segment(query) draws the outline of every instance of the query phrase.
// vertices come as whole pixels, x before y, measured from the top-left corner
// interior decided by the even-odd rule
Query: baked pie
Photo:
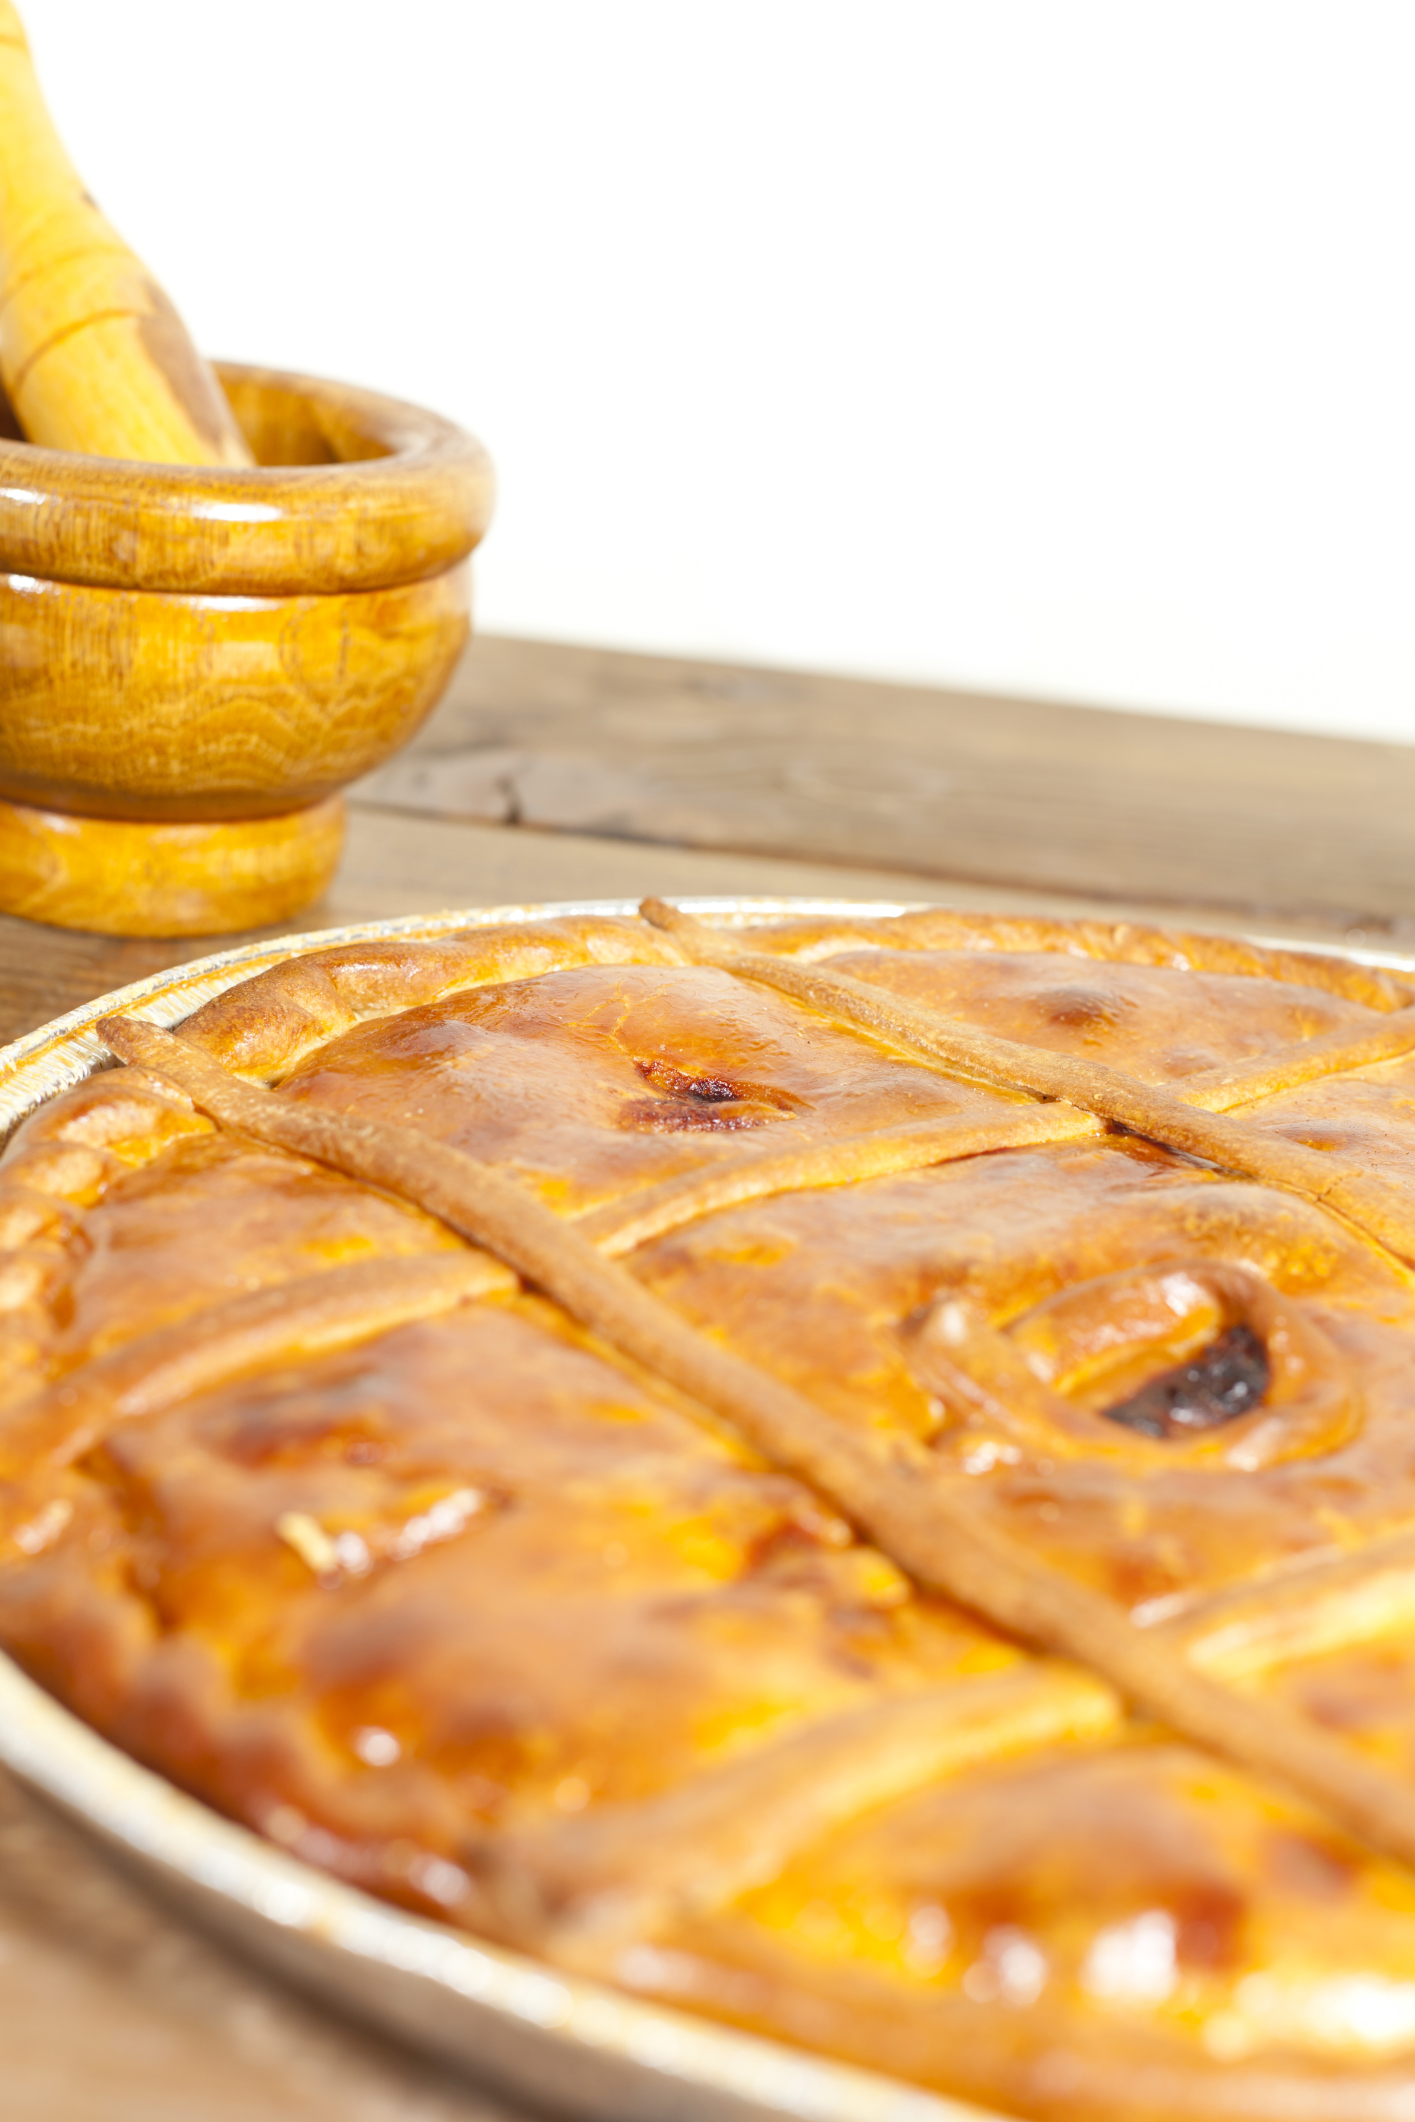
[[[1045,2122],[1410,2122],[1415,2106],[1415,987],[1349,961],[1139,927],[926,913],[707,923],[650,901],[639,919],[583,916],[313,951],[229,989],[170,1033],[127,1014],[99,1027],[120,1062],[39,1108],[0,1161],[0,1643],[93,1727],[211,1804],[358,1886],[644,1995]]]

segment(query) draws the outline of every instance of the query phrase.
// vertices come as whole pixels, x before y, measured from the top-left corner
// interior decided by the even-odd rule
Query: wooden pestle
[[[212,370],[198,352],[169,299],[87,195],[55,129],[39,90],[23,25],[12,0],[0,0],[0,376],[26,438],[42,447],[171,464],[249,466],[255,462]]]

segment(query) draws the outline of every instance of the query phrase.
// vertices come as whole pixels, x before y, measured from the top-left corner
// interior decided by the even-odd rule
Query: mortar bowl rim
[[[481,443],[457,423],[415,404],[355,385],[254,364],[217,362],[216,373],[248,418],[260,397],[294,403],[330,454],[325,461],[237,468],[153,464],[44,449],[22,440],[0,439],[0,573],[121,590],[210,597],[330,594],[395,587],[443,572],[471,552],[488,526],[494,497],[493,467]]]

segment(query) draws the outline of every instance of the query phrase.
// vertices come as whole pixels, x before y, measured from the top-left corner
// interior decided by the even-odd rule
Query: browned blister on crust
[[[141,1758],[298,1853],[376,1891],[669,2001],[1047,2122],[1403,2121],[1415,2049],[1415,1871],[1415,1729],[1408,1708],[1415,1606],[1414,1297],[1415,1038],[1401,981],[1337,960],[1133,927],[923,913],[707,928],[656,908],[647,922],[586,917],[309,954],[226,992],[168,1039],[114,1022],[114,1050],[142,1058],[42,1107],[0,1159],[0,1640],[65,1701]]]

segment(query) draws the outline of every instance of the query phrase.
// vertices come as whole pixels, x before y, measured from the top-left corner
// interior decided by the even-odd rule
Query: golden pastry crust
[[[582,918],[313,953],[244,982],[164,1036],[115,1024],[114,1049],[142,1057],[42,1107],[0,1159],[0,1641],[97,1728],[214,1804],[358,1884],[653,1995],[1051,2122],[1405,2118],[1415,2037],[1415,1888],[1407,1823],[1414,1576],[1415,994],[1390,974],[1335,960],[1141,928],[927,914],[704,928],[654,906],[643,921]],[[1126,1712],[1126,1694],[1190,1732],[1213,1710],[1224,1759]],[[965,1611],[947,1530],[988,1564]]]

